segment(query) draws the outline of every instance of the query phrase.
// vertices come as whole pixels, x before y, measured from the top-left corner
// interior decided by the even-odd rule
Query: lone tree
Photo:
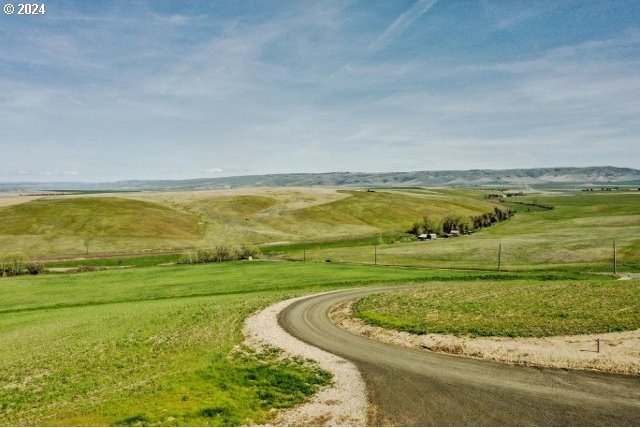
[[[85,237],[83,240],[83,244],[86,250],[86,253],[84,254],[88,255],[89,253],[89,249],[91,242],[91,237]]]

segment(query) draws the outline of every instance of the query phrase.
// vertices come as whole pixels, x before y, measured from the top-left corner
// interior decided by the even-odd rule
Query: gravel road
[[[368,423],[374,425],[559,425],[586,426],[595,425],[640,426],[640,377],[555,369],[514,366],[439,354],[387,344],[353,334],[332,324],[327,315],[331,306],[389,288],[385,287],[342,291],[301,299],[284,308],[278,318],[281,326],[292,335],[307,343],[353,362],[361,370],[368,389],[371,408]]]
[[[281,328],[278,322],[278,316],[284,308],[304,298],[298,297],[274,304],[250,316],[245,322],[243,330],[246,344],[256,349],[261,349],[265,345],[280,348],[290,355],[302,356],[315,361],[323,368],[333,374],[333,379],[332,383],[315,394],[310,400],[295,408],[284,411],[277,415],[273,423],[279,426],[362,426],[366,424],[368,403],[365,384],[359,371],[353,364],[333,354],[326,352],[302,342],[289,334]]]

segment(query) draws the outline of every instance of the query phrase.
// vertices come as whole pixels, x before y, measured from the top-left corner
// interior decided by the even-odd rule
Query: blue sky
[[[513,0],[323,1],[72,1],[46,0],[46,16],[0,15],[0,181],[102,181],[124,179],[173,179],[287,172],[380,171],[610,165],[640,168],[640,1],[517,1]]]

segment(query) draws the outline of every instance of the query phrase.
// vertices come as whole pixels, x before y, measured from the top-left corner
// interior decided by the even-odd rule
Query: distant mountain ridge
[[[243,187],[298,187],[315,186],[338,187],[424,187],[447,186],[493,188],[499,187],[514,188],[552,188],[614,186],[640,186],[640,170],[636,169],[605,166],[603,167],[563,167],[495,170],[491,169],[426,171],[370,173],[355,172],[303,173],[254,175],[180,180],[133,180],[99,183],[58,182],[54,183],[0,183],[0,190],[189,190]]]

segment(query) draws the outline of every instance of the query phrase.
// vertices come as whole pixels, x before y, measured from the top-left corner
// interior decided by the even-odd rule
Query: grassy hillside
[[[117,197],[56,197],[38,199],[20,204],[0,207],[0,254],[20,253],[34,256],[50,254],[71,253],[80,254],[85,253],[88,244],[90,252],[133,251],[156,247],[182,247],[190,244],[202,236],[203,230],[196,215],[151,202]]]
[[[439,191],[419,194],[407,192],[383,191],[372,192],[319,189],[265,189],[261,190],[167,193],[134,193],[129,195],[84,197],[71,196],[38,199],[15,205],[0,207],[0,256],[19,252],[31,257],[71,254],[83,255],[88,242],[90,254],[117,252],[138,252],[142,250],[161,250],[226,243],[233,244],[255,244],[340,239],[406,231],[413,222],[425,214],[439,218],[451,212],[466,216],[492,210],[493,204],[468,195],[448,195]]]
[[[276,229],[291,235],[298,234],[302,239],[311,240],[332,237],[352,237],[391,232],[405,232],[413,222],[425,215],[440,218],[453,213],[465,216],[489,211],[493,208],[492,204],[472,198],[459,197],[445,198],[442,194],[416,195],[392,191],[365,192],[361,191],[340,191],[348,197],[328,203],[290,211],[266,220],[267,224]]]
[[[39,235],[54,234],[75,236],[76,235],[89,234],[97,237],[118,236],[130,236],[140,238],[156,237],[167,238],[192,239],[198,236],[197,222],[194,217],[178,211],[168,209],[164,206],[147,202],[111,197],[102,198],[57,198],[36,200],[23,204],[0,208],[2,219],[0,226],[0,234],[27,235]]]
[[[378,245],[376,249],[378,263],[432,267],[470,268],[483,269],[497,267],[499,245],[502,244],[502,269],[566,269],[570,268],[606,271],[611,271],[612,253],[612,240],[616,240],[619,270],[640,270],[640,195],[632,193],[610,193],[590,194],[576,193],[512,198],[508,200],[554,206],[551,211],[522,210],[510,220],[485,229],[471,236],[425,242],[401,243]],[[370,246],[312,249],[306,253],[307,260],[323,261],[327,259],[347,262],[374,263],[374,249]],[[299,251],[290,253],[290,257],[301,257]]]
[[[324,189],[285,189],[281,188],[196,192],[135,193],[124,196],[80,197],[73,196],[37,199],[22,204],[0,207],[0,256],[14,253],[50,257],[62,254],[84,255],[87,241],[91,255],[118,253],[144,254],[144,250],[167,250],[224,243],[265,245],[266,252],[288,258],[340,262],[373,263],[375,254],[377,262],[383,264],[482,269],[497,267],[498,249],[502,244],[502,269],[582,269],[606,271],[611,269],[612,242],[615,238],[620,270],[640,270],[640,194],[633,192],[558,192],[506,198],[504,204],[519,212],[515,217],[469,236],[432,242],[402,242],[403,233],[424,214],[436,219],[452,214],[465,218],[492,210],[496,203],[486,199],[486,192],[461,189],[379,189],[374,192]],[[143,259],[137,259],[109,265],[138,265]],[[175,261],[175,257],[152,258],[166,262]],[[552,206],[552,210],[541,210],[537,205]]]
[[[436,192],[421,195],[391,191],[378,191],[374,192],[319,189],[270,189],[245,191],[213,192],[206,196],[194,197],[198,193],[184,194],[189,196],[176,196],[175,204],[200,216],[207,226],[207,242],[228,242],[261,244],[281,242],[318,241],[342,239],[405,231],[416,220],[426,214],[441,216],[453,212],[465,214],[490,211],[494,205],[477,199],[479,192],[475,193],[475,198],[464,196],[445,198],[443,194]],[[238,192],[232,196],[226,195]]]
[[[62,274],[31,277],[0,278],[0,425],[217,425],[260,424],[268,421],[272,409],[296,404],[326,380],[326,376],[297,362],[278,361],[271,355],[237,356],[233,350],[242,340],[241,330],[243,318],[259,308],[285,298],[317,291],[379,283],[490,278],[483,273],[443,272],[377,267],[254,261],[195,266],[160,267],[78,274]],[[510,279],[513,275],[503,274],[499,278]]]

